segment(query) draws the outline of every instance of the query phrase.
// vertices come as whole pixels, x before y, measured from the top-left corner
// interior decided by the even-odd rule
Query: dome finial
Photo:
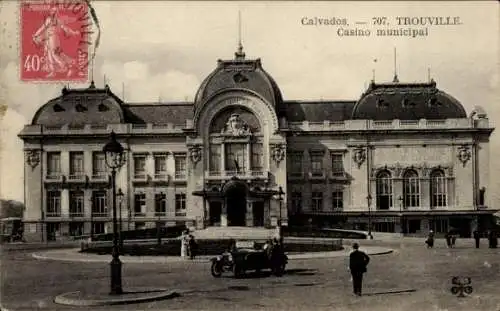
[[[245,58],[245,54],[243,50],[241,35],[241,11],[238,11],[238,49],[236,53],[235,51],[235,59],[238,60],[244,60]]]

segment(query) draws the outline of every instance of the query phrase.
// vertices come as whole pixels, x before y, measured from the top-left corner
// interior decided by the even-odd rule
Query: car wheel
[[[222,273],[222,269],[221,265],[217,262],[213,262],[211,268],[211,273],[213,277],[221,277]]]
[[[234,276],[237,278],[239,278],[243,276],[244,272],[244,271],[240,266],[235,264],[233,268]]]

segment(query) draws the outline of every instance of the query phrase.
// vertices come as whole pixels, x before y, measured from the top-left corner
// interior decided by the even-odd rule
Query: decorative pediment
[[[195,165],[201,160],[202,156],[202,150],[200,146],[198,145],[193,145],[188,148],[189,153],[189,157],[194,165]]]
[[[33,168],[35,168],[40,162],[41,161],[41,157],[40,150],[27,150],[25,154],[26,154],[26,163],[32,167]]]
[[[286,145],[282,144],[276,144],[271,146],[271,155],[273,160],[278,164],[282,161],[284,160],[286,153]]]
[[[467,163],[471,158],[472,154],[471,155],[471,150],[470,146],[466,145],[461,145],[463,146],[458,147],[458,152],[457,156],[459,160],[463,165],[465,167]]]
[[[233,113],[229,118],[226,123],[223,129],[222,130],[222,134],[235,137],[248,136],[252,134],[248,125],[245,121],[241,119],[239,114],[235,113]]]
[[[365,148],[361,147],[358,147],[354,149],[353,154],[353,161],[357,164],[358,168],[358,170],[365,161],[367,156]]]

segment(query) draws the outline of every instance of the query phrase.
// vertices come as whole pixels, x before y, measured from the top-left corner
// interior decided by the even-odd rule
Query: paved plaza
[[[176,290],[181,296],[172,299],[136,304],[100,307],[90,307],[95,310],[294,310],[449,310],[500,310],[500,249],[487,249],[483,242],[482,249],[474,249],[471,240],[459,240],[456,248],[448,249],[439,240],[435,249],[426,249],[423,244],[413,241],[394,243],[366,241],[373,246],[394,248],[393,254],[373,255],[364,281],[364,296],[356,297],[351,294],[351,285],[345,256],[338,256],[329,258],[297,259],[290,261],[287,274],[280,278],[265,275],[260,277],[250,275],[243,279],[235,279],[230,276],[215,279],[210,274],[210,267],[208,262],[171,261],[163,263],[125,263],[123,270],[124,288],[165,288]],[[53,302],[54,297],[66,292],[79,291],[84,293],[105,292],[109,289],[109,265],[105,263],[43,260],[33,258],[33,250],[2,252],[2,305],[9,310],[87,310],[91,308],[58,305]],[[459,298],[450,293],[452,276],[471,276],[474,291],[469,297]]]

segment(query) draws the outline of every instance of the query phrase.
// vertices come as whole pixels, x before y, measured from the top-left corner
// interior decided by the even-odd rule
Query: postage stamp
[[[63,81],[83,82],[88,80],[89,48],[90,44],[89,37],[89,15],[87,3],[82,0],[65,1],[55,0],[38,1],[30,0],[25,0],[20,3],[20,28],[21,33],[20,40],[20,77],[22,81],[52,81],[56,82]]]

